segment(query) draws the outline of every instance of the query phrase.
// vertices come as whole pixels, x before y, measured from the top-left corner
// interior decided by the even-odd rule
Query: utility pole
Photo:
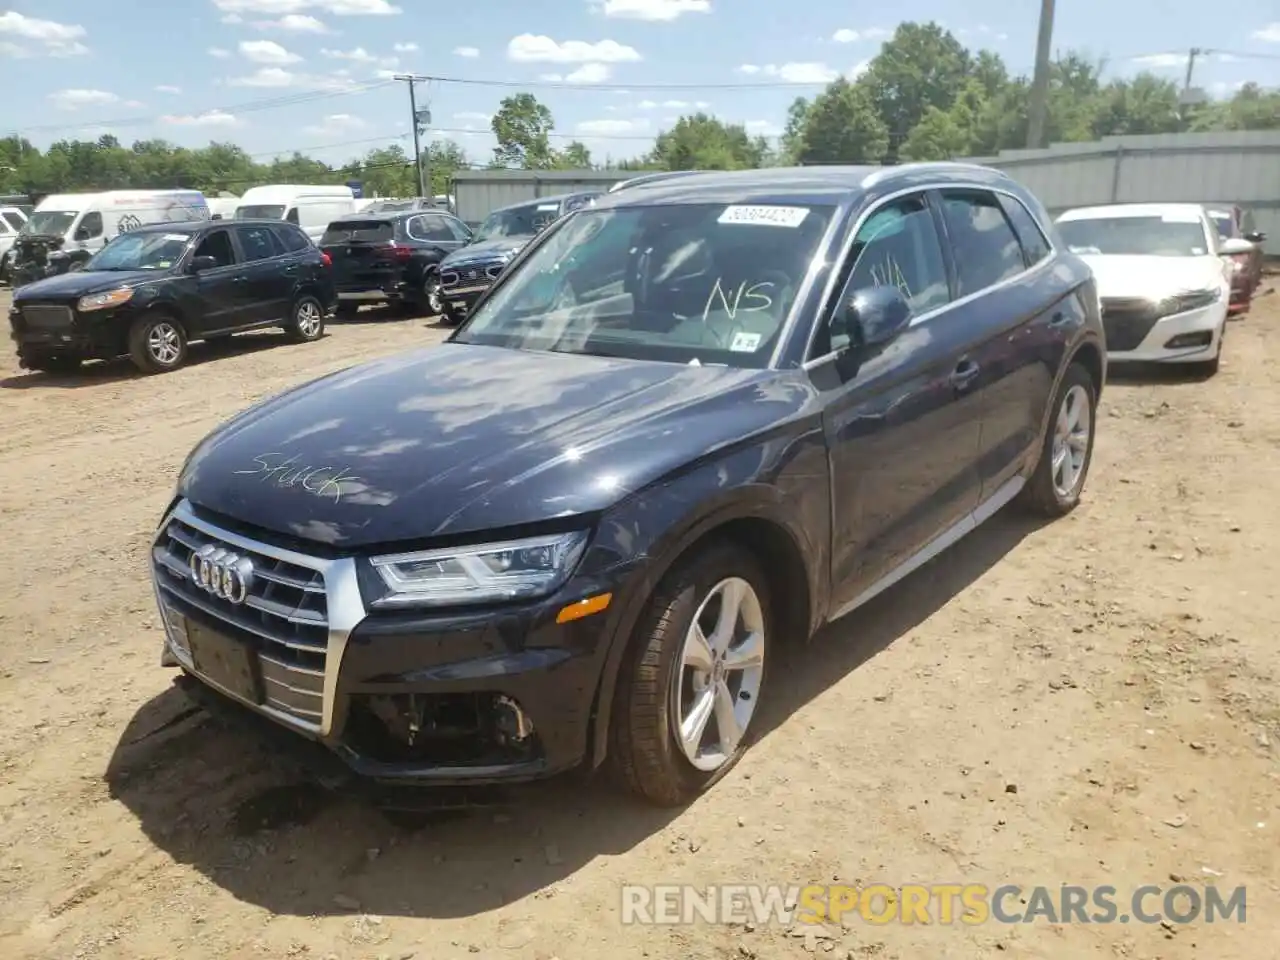
[[[430,198],[431,194],[428,189],[429,179],[429,170],[424,160],[421,142],[421,133],[431,123],[430,109],[418,110],[416,98],[416,83],[430,78],[415,75],[401,74],[393,77],[397,81],[406,82],[408,86],[415,159],[419,191],[418,196]]]
[[[1041,147],[1046,119],[1054,10],[1054,0],[1041,0],[1041,5],[1033,79],[1029,95],[1027,148],[1033,149]]]
[[[1209,52],[1201,48],[1194,47],[1189,50],[1183,88],[1179,100],[1178,111],[1179,119],[1185,121],[1188,107],[1192,101],[1192,81],[1196,62],[1199,57]]]

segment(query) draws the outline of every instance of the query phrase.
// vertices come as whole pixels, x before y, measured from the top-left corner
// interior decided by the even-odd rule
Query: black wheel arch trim
[[[589,765],[598,768],[606,758],[611,718],[622,663],[637,624],[656,587],[694,545],[716,530],[735,521],[760,520],[776,526],[790,537],[801,558],[805,560],[804,540],[788,517],[786,501],[778,488],[762,484],[749,484],[726,491],[708,505],[705,501],[682,521],[660,536],[648,553],[648,560],[636,574],[637,579],[628,586],[625,605],[615,615],[608,634],[607,651],[598,680],[588,733]],[[825,608],[825,584],[806,564],[805,575],[809,590],[807,633],[811,636],[816,628],[815,620]]]

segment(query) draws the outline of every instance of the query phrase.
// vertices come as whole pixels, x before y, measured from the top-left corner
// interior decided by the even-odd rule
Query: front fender
[[[627,579],[621,602],[611,614],[608,648],[597,687],[591,732],[591,765],[598,766],[605,758],[611,714],[620,668],[639,619],[659,582],[691,548],[735,520],[764,520],[788,535],[803,565],[807,618],[802,628],[811,636],[819,623],[829,598],[830,491],[826,449],[819,427],[784,442],[776,439],[709,461],[694,470],[644,490],[606,513],[601,519],[592,552],[612,552],[619,563],[626,557],[641,558]],[[599,556],[599,562],[608,564],[608,556]]]

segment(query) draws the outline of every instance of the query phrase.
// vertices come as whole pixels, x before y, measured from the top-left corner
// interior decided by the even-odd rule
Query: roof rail
[[[683,170],[685,171],[662,171],[643,174],[615,183],[606,192],[610,194],[633,187],[702,172],[704,171]]]

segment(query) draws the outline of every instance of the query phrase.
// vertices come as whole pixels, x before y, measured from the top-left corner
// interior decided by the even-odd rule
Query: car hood
[[[1224,277],[1222,260],[1214,256],[1188,257],[1094,255],[1081,255],[1093,271],[1101,297],[1130,298],[1160,298],[1189,290],[1210,288],[1222,284]]]
[[[814,408],[812,385],[797,373],[646,362],[450,343],[352,368],[270,399],[228,422],[199,445],[185,466],[177,491],[197,505],[257,527],[343,549],[511,527],[602,510],[678,468]]]
[[[53,298],[62,299],[77,297],[125,286],[134,286],[142,282],[155,280],[164,275],[156,271],[73,271],[33,282],[19,288],[14,294],[15,302]]]
[[[490,261],[513,254],[529,242],[533,237],[503,237],[470,244],[459,249],[450,254],[443,260],[441,265],[457,265],[474,261]]]

